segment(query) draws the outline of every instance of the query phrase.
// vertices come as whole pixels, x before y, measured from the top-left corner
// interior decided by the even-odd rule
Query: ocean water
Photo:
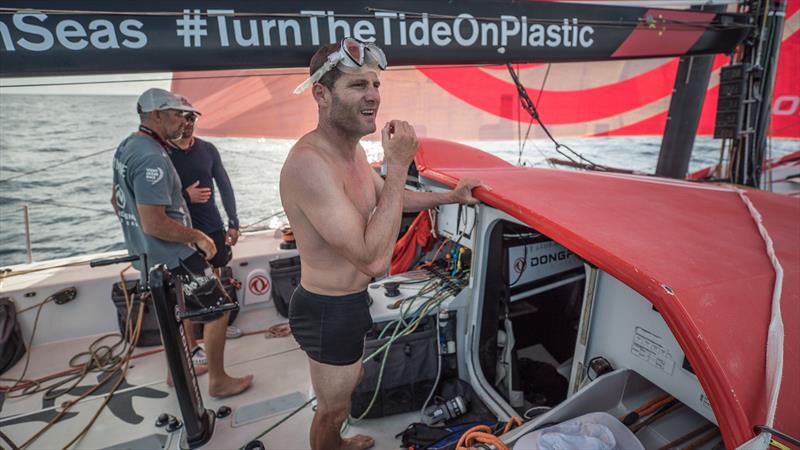
[[[28,204],[33,258],[38,261],[123,248],[121,229],[111,207],[111,162],[116,145],[137,127],[138,119],[135,112],[136,97],[71,95],[4,95],[0,96],[0,267],[27,262],[22,206]],[[279,170],[294,140],[227,138],[207,138],[218,146],[235,190],[239,216],[243,225],[259,221],[281,210],[278,186]],[[564,139],[563,142],[595,163],[650,172],[654,172],[660,146],[660,138],[636,138]],[[559,157],[550,141],[532,140],[525,143],[521,160],[529,166],[545,166],[546,157]],[[695,144],[690,171],[715,163],[719,155],[719,141],[700,137]],[[518,162],[520,144],[516,141],[465,143],[485,150],[513,163]],[[774,140],[772,145],[773,157],[799,149],[800,142],[787,140]],[[378,142],[364,142],[370,160],[380,159],[383,153]],[[261,223],[276,226],[280,223],[274,220]]]

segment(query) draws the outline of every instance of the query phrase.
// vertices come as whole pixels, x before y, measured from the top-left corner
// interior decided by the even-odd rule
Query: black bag
[[[366,418],[372,418],[419,410],[429,395],[436,379],[437,371],[438,344],[436,338],[435,321],[429,320],[419,326],[422,330],[396,340],[390,347],[377,397]],[[360,417],[368,407],[376,390],[383,354],[364,362],[364,373],[361,383],[357,386],[352,395],[351,416]],[[374,339],[366,341],[364,356],[368,356],[388,342],[388,338],[378,340]]]
[[[148,297],[147,301],[144,302],[144,312],[143,316],[140,336],[136,347],[162,345],[160,331],[155,311],[150,303],[152,298]],[[126,331],[128,315],[127,310],[127,304],[121,282],[117,282],[113,284],[111,296],[113,302],[117,309],[118,326],[122,336],[126,336]],[[125,282],[129,298],[132,304],[130,317],[131,325],[131,330],[134,331],[139,310],[143,303],[139,291],[139,280],[130,280]],[[129,342],[133,337],[129,335]]]
[[[283,317],[288,317],[290,300],[295,289],[300,283],[301,266],[299,255],[295,257],[280,259],[269,262],[271,272],[273,301],[276,309]]]
[[[25,355],[26,351],[20,326],[17,320],[17,313],[15,305],[7,296],[0,299],[0,376],[12,367]]]

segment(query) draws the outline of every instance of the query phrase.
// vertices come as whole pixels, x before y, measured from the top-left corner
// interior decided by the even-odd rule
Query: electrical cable
[[[624,424],[634,423],[642,417],[647,415],[655,409],[672,400],[674,398],[669,394],[665,393],[654,398],[627,414],[619,417],[618,420]]]
[[[712,429],[695,440],[685,447],[680,450],[693,450],[697,449],[711,441],[720,435],[719,429]]]
[[[683,404],[676,399],[674,399],[663,405],[650,416],[643,420],[629,427],[630,430],[635,434],[643,428],[649,425],[667,415],[683,407]]]
[[[668,450],[678,446],[691,440],[715,428],[715,425],[712,423],[708,423],[696,429],[695,429],[684,435],[673,440],[657,449],[659,450]]]
[[[399,326],[404,322],[399,318],[387,324],[377,338],[382,339],[389,329],[393,329],[392,336],[389,340],[371,354],[363,359],[361,363],[365,363],[374,358],[384,353],[388,354],[388,350],[395,341],[402,337],[413,333],[427,315],[430,310],[438,306],[452,294],[447,286],[439,286],[440,292],[438,296],[435,295],[422,304],[418,309],[410,314],[415,318],[402,329]],[[260,439],[316,400],[316,397],[312,397],[302,405],[291,412],[286,416],[250,440],[251,441]],[[427,289],[429,292],[437,288],[436,283],[442,284],[438,278],[432,280],[420,289],[420,292]],[[356,423],[359,419],[348,418],[342,425],[344,429],[351,424]],[[381,371],[385,366],[385,354],[382,362]],[[370,406],[369,406],[361,416],[368,414]],[[375,401],[376,395],[373,395],[370,405]],[[244,450],[245,446],[241,446],[239,450]],[[379,381],[382,376],[379,372]]]
[[[422,407],[420,410],[420,420],[424,422],[424,412],[435,393],[437,387],[441,376],[442,364],[443,355],[441,349],[440,323],[440,319],[437,313],[436,320],[436,333],[437,355],[437,373],[435,378],[434,383],[428,396],[424,402]]]
[[[368,361],[379,353],[384,351],[384,354],[379,371],[375,390],[371,400],[364,412],[357,419],[349,418],[343,425],[344,430],[349,424],[356,423],[364,418],[368,414],[377,398],[382,380],[386,362],[388,357],[390,347],[398,338],[412,334],[432,308],[438,307],[452,294],[447,286],[443,286],[442,280],[436,279],[431,283],[423,287],[420,291],[424,290],[430,286],[436,286],[438,291],[429,299],[425,302],[413,313],[410,316],[415,318],[411,322],[407,323],[405,321],[409,307],[404,311],[401,306],[400,315],[400,319],[397,319],[387,324],[377,338],[382,339],[387,330],[393,327],[393,332],[388,341],[372,354],[365,358],[364,362]],[[402,323],[405,327],[401,332],[400,329]],[[438,315],[437,317],[437,337],[438,335]],[[437,346],[439,345],[437,338]],[[404,305],[409,302],[404,302]]]

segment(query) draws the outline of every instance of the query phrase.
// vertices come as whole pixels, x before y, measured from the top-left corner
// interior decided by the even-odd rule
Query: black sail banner
[[[382,46],[391,65],[498,64],[509,62],[552,62],[585,61],[731,52],[751,30],[744,15],[683,10],[544,2],[395,0],[335,1],[298,0],[289,2],[186,0],[123,2],[93,1],[0,1],[0,76],[19,76],[286,67],[305,67],[317,47],[350,36]]]

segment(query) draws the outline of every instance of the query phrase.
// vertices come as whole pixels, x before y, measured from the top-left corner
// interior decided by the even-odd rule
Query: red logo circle
[[[525,267],[525,262],[524,258],[521,257],[516,259],[514,265],[514,269],[516,273],[520,273],[524,271]]]
[[[262,295],[269,291],[270,287],[270,282],[268,278],[262,275],[257,275],[251,279],[248,285],[251,292],[255,295]]]

